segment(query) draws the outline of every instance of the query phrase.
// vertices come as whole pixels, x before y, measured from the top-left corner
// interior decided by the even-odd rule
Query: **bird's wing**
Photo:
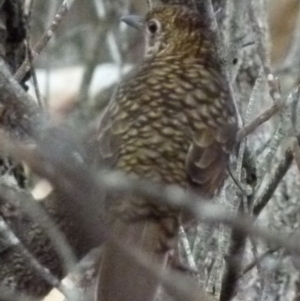
[[[220,189],[227,175],[227,166],[229,159],[230,153],[235,143],[237,126],[234,107],[227,91],[220,91],[219,95],[215,95],[209,101],[198,106],[197,113],[199,120],[195,121],[193,128],[192,141],[186,159],[186,172],[191,185],[202,196],[210,198],[214,196]],[[196,90],[194,95],[198,94]]]

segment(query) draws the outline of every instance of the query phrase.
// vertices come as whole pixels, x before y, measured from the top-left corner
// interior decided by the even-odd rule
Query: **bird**
[[[208,200],[212,198],[220,191],[226,178],[230,155],[236,141],[237,125],[236,112],[222,64],[219,58],[216,40],[206,18],[191,8],[183,5],[161,5],[152,8],[144,17],[131,15],[123,17],[122,21],[139,30],[145,36],[145,52],[141,62],[119,85],[101,118],[97,140],[97,153],[100,166],[123,172],[127,177],[147,179],[151,182],[166,185],[177,185],[181,188],[195,192],[201,199]],[[115,239],[119,239],[127,247],[141,250],[147,257],[149,263],[158,264],[160,270],[164,269],[168,255],[175,245],[182,210],[163,204],[155,204],[148,199],[132,194],[119,194],[108,191],[105,206],[105,216]],[[127,260],[123,250],[109,240],[103,248],[103,257],[98,276],[97,301],[149,301],[154,299],[159,285],[156,277],[150,275]]]

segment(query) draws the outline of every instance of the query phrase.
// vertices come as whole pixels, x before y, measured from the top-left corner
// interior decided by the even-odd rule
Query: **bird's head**
[[[146,46],[145,50],[146,56],[167,55],[175,55],[181,52],[184,53],[188,53],[191,55],[198,53],[201,47],[201,42],[208,37],[208,27],[204,19],[196,12],[184,6],[176,5],[170,6],[161,6],[153,9],[144,17],[130,15],[122,18],[121,20],[137,29],[141,30],[144,34],[146,41]]]

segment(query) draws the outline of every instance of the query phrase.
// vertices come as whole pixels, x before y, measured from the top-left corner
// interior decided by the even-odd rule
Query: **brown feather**
[[[111,167],[121,170],[129,175],[147,178],[151,181],[179,185],[187,189],[196,189],[200,196],[211,197],[219,191],[226,177],[226,170],[230,152],[234,144],[237,130],[235,112],[230,96],[227,83],[222,74],[213,36],[204,20],[195,12],[181,6],[162,6],[151,11],[145,18],[145,32],[147,39],[146,59],[120,85],[102,118],[99,136],[99,150],[101,161],[109,162]],[[139,248],[147,254],[150,262],[159,261],[162,269],[169,249],[171,249],[177,232],[180,209],[154,205],[148,200],[140,199],[133,195],[118,195],[107,199],[107,218],[115,237],[131,248]],[[108,243],[105,249],[105,255],[99,275],[98,301],[142,300],[147,301],[153,300],[158,284],[156,280],[125,259],[121,251],[114,244]],[[147,23],[154,19],[158,20],[161,29],[153,36],[147,32]]]

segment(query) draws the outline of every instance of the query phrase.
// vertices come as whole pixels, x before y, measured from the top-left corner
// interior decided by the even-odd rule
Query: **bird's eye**
[[[150,20],[147,25],[148,31],[152,34],[154,34],[158,32],[160,28],[160,24],[159,21],[155,20]]]

